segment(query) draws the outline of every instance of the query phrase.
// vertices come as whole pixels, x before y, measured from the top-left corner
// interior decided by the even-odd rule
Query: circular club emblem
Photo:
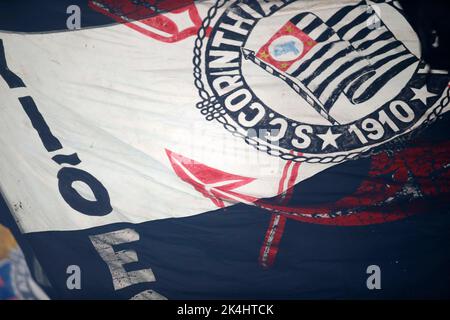
[[[202,100],[197,106],[208,120],[217,120],[228,130],[258,149],[287,160],[327,163],[343,161],[384,148],[402,138],[406,138],[437,119],[449,102],[448,74],[432,73],[420,58],[420,45],[416,35],[398,8],[392,2],[369,5],[364,1],[340,6],[325,4],[312,6],[310,2],[283,1],[271,2],[233,2],[218,0],[209,12],[198,33],[194,51],[194,68],[195,84]],[[205,30],[212,27],[208,38]]]

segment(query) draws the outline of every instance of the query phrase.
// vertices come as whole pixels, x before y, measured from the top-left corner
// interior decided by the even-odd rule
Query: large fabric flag
[[[339,10],[325,22],[311,12],[303,12],[294,17],[278,30],[270,40],[259,49],[255,56],[251,51],[244,49],[247,57],[276,76],[284,80],[289,84],[302,96],[311,101],[317,99],[318,105],[312,104],[327,120],[336,121],[327,114],[342,93],[355,105],[365,102],[372,97],[393,78],[419,60],[417,59],[401,41],[397,40],[389,28],[380,21],[376,26],[371,21],[371,16],[374,14],[364,1],[352,6],[347,6]],[[278,72],[274,72],[269,66],[274,67]]]
[[[372,298],[449,297],[449,170],[449,77],[446,70],[433,70],[422,60],[420,42],[396,1],[250,1],[57,0],[29,4],[14,1],[0,2],[0,223],[14,232],[33,277],[49,298],[173,299],[278,298]],[[371,281],[373,269],[381,271],[381,283]]]

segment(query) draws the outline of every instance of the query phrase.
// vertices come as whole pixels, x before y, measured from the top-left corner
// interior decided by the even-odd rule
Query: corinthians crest
[[[449,102],[449,75],[430,73],[425,63],[421,61],[419,40],[394,2],[348,1],[339,4],[326,1],[232,1],[218,0],[210,10],[199,31],[194,50],[194,68],[195,84],[202,100],[197,106],[208,120],[217,120],[227,129],[258,149],[287,160],[327,163],[338,162],[353,158],[409,135],[438,118]],[[268,133],[263,136],[251,136],[249,129]],[[205,30],[211,27],[212,31],[207,40]]]

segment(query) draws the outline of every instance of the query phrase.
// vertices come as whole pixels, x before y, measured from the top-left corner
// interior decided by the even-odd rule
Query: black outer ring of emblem
[[[419,63],[415,73],[408,83],[395,98],[385,104],[370,114],[349,124],[328,126],[303,123],[286,118],[263,103],[253,92],[246,83],[239,66],[239,72],[245,87],[252,95],[252,102],[258,102],[266,109],[265,118],[251,128],[257,130],[264,130],[279,129],[270,126],[269,122],[278,117],[288,121],[288,130],[285,135],[289,139],[280,139],[278,146],[285,149],[295,151],[302,154],[297,156],[291,152],[287,153],[263,144],[259,139],[241,134],[236,127],[227,120],[225,114],[231,117],[238,124],[237,117],[247,106],[234,113],[225,109],[223,101],[212,85],[208,57],[213,39],[219,28],[214,28],[209,37],[205,54],[206,76],[209,86],[213,92],[213,97],[208,93],[202,80],[201,59],[202,49],[206,35],[206,31],[220,8],[226,4],[229,0],[219,0],[211,7],[198,32],[194,50],[194,70],[195,84],[203,101],[197,104],[197,108],[201,109],[202,113],[207,116],[207,120],[217,119],[226,129],[235,135],[244,138],[247,143],[253,145],[258,149],[287,160],[325,163],[340,162],[350,159],[355,159],[365,155],[369,155],[380,151],[380,145],[385,144],[391,146],[397,141],[406,141],[418,128],[405,134],[405,131],[416,125],[427,111],[429,106],[435,104],[448,84],[448,77],[428,74],[421,75],[417,72],[420,67],[424,67],[425,63]],[[364,144],[348,131],[351,125],[361,128],[361,124],[365,123],[366,119],[377,119],[381,111],[389,113],[389,107],[398,101],[405,103],[414,111],[414,119],[408,123],[397,121],[398,132],[391,130],[384,130],[383,137],[376,140],[369,140]],[[301,125],[311,126],[313,130],[310,147],[299,149],[292,145],[295,128]],[[331,127],[334,134],[341,134],[339,141],[339,150],[330,145],[321,151],[322,140],[318,139],[317,134],[325,134]],[[449,102],[449,91],[447,87],[447,94],[422,123],[420,130],[424,126],[430,124],[439,117],[444,108]],[[411,88],[419,88],[426,84],[428,88],[435,95],[434,99],[429,99],[426,105],[418,100],[412,101],[414,94]],[[218,20],[216,26],[225,19],[228,11],[241,2],[237,1],[230,5]],[[239,51],[239,62],[243,58],[239,47],[226,46],[228,50]],[[284,5],[272,12],[269,16],[288,5],[295,1],[286,1]],[[255,20],[254,28],[259,20],[244,14],[244,18],[250,18]],[[241,41],[243,47],[252,30]],[[225,30],[221,29],[226,39],[231,33],[227,34]],[[239,38],[233,33],[235,40]],[[230,91],[225,97],[234,92]],[[273,113],[273,117],[268,116]]]

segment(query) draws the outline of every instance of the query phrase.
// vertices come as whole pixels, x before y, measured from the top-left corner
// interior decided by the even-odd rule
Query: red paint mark
[[[284,204],[289,202],[292,197],[293,193],[294,185],[295,185],[295,181],[298,175],[298,171],[301,164],[302,163],[296,162],[295,163],[292,170],[292,172],[288,183],[287,190],[284,192],[286,193],[285,198],[284,198],[282,203]]]
[[[280,195],[284,192],[284,186],[285,182],[288,172],[289,168],[292,163],[292,161],[288,161],[284,167],[283,170],[281,178],[279,183],[278,192],[277,194]]]
[[[198,10],[193,0],[168,0],[158,1],[154,0],[142,1],[142,4],[137,4],[130,0],[90,0],[89,3],[90,8],[111,18],[118,22],[127,26],[147,36],[162,42],[171,43],[183,40],[191,36],[196,35],[202,23]],[[183,15],[190,20],[191,25],[183,29],[177,24],[175,19],[171,18],[175,15],[181,16]],[[206,36],[210,36],[211,28],[206,29]]]
[[[224,206],[224,201],[252,203],[262,208],[274,211],[260,251],[259,262],[263,267],[270,268],[275,261],[287,219],[319,224],[341,226],[358,226],[383,223],[399,220],[412,215],[430,211],[430,206],[446,205],[450,204],[450,141],[434,144],[427,142],[419,142],[409,148],[397,152],[393,155],[382,153],[372,156],[370,168],[367,175],[354,193],[335,202],[308,206],[289,206],[300,164],[288,161],[283,169],[278,188],[279,195],[271,201],[258,199],[231,191],[254,180],[254,179],[231,174],[212,168],[166,150],[172,165],[177,175],[220,207]],[[208,187],[215,184],[219,182],[218,186]]]
[[[202,193],[205,197],[210,199],[215,205],[221,208],[225,207],[224,201],[235,203],[243,202],[244,203],[250,204],[257,200],[257,198],[232,191],[255,180],[255,179],[232,174],[207,166],[166,149],[166,153],[175,172],[182,180],[192,185],[198,192]]]
[[[259,261],[260,265],[266,268],[272,267],[275,261],[279,248],[280,243],[284,232],[287,217],[280,214],[272,214],[271,220],[265,236],[263,244],[260,250]],[[280,178],[278,193],[279,195],[278,200],[281,204],[285,204],[289,202],[293,194],[293,189],[301,163],[298,162],[288,161],[283,169],[281,180]],[[287,187],[288,188],[284,189],[285,180],[290,167],[293,163],[293,165]]]

